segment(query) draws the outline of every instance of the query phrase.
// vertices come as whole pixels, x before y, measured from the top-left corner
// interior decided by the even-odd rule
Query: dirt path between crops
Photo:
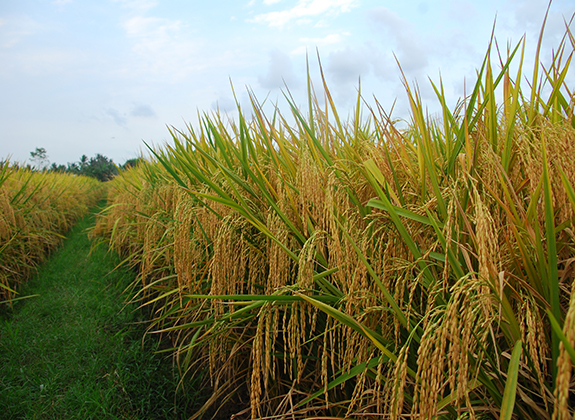
[[[143,328],[138,322],[142,320],[142,314],[132,305],[125,306],[125,295],[121,293],[133,279],[133,274],[127,270],[114,270],[119,260],[102,246],[93,248],[85,230],[94,224],[94,214],[84,219],[72,230],[63,244],[39,270],[38,275],[21,291],[21,295],[39,295],[15,303],[13,310],[0,313],[0,419],[168,419],[187,418],[195,402],[179,399],[175,410],[174,399],[177,378],[173,375],[171,362],[153,352],[159,344],[146,340],[142,346]]]

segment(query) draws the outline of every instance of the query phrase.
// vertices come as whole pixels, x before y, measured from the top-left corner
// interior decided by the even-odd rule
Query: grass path
[[[28,284],[22,295],[36,294],[40,296],[14,303],[14,310],[0,315],[0,419],[170,419],[187,418],[194,403],[189,396],[186,401],[178,399],[178,413],[174,409],[175,381],[170,362],[153,353],[158,344],[149,340],[142,346],[143,328],[135,324],[143,316],[132,306],[124,307],[125,295],[120,294],[133,278],[133,274],[126,270],[112,270],[119,261],[102,246],[96,248],[90,253],[91,243],[84,231],[94,223],[94,214],[79,222],[70,233],[62,246],[39,271],[38,276]]]

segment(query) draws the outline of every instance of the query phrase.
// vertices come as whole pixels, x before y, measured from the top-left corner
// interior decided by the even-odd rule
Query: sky
[[[438,104],[429,81],[442,79],[447,97],[453,105],[476,80],[476,71],[482,64],[495,23],[495,36],[503,52],[509,43],[514,46],[526,36],[525,71],[532,71],[534,52],[549,0],[418,0],[414,1],[378,0],[0,0],[0,158],[25,163],[37,146],[45,148],[50,162],[64,164],[100,153],[121,164],[146,152],[145,142],[156,146],[171,142],[168,126],[184,130],[187,124],[197,125],[198,115],[218,110],[234,118],[236,104],[233,92],[244,110],[249,106],[249,90],[261,101],[290,113],[285,97],[286,85],[297,104],[305,107],[307,56],[312,81],[317,91],[321,85],[319,61],[341,117],[347,117],[353,110],[361,80],[361,93],[368,104],[377,101],[396,118],[409,118],[408,106],[398,61],[408,81],[419,85],[424,104],[433,110]],[[552,49],[557,47],[575,10],[573,0],[553,0],[543,42],[542,61],[549,60]]]

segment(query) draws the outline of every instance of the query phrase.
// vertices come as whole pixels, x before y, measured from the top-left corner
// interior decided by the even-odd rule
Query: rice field
[[[80,216],[84,215],[103,195],[103,184],[91,178],[58,173],[32,171],[4,161],[0,163],[0,304],[18,299],[18,287],[33,274],[35,268],[61,241],[63,236]]]
[[[359,95],[352,118],[341,120],[325,83],[318,99],[309,77],[309,105],[300,110],[286,94],[289,116],[278,109],[266,115],[254,96],[249,110],[239,108],[239,118],[234,121],[219,113],[201,115],[196,126],[170,130],[174,142],[151,150],[153,158],[120,174],[110,183],[107,208],[95,227],[139,274],[136,286],[143,304],[153,306],[155,316],[150,331],[171,338],[175,360],[189,379],[207,369],[213,395],[197,418],[213,404],[234,400],[238,418],[421,418],[573,419],[575,411],[575,382],[572,368],[575,357],[575,295],[573,291],[575,192],[575,130],[573,91],[565,82],[575,45],[569,29],[547,65],[540,64],[538,49],[535,68],[525,72],[523,41],[503,55],[491,45],[468,96],[449,108],[441,81],[433,84],[442,112],[439,117],[429,117],[416,87],[404,81],[412,112],[408,127],[402,129],[380,105],[367,106]]]

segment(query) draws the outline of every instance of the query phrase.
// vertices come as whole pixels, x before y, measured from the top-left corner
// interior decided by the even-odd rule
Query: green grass
[[[102,246],[91,249],[91,243],[85,230],[94,223],[93,215],[83,219],[71,232],[61,248],[40,268],[37,276],[22,290],[22,295],[33,294],[39,296],[15,303],[12,311],[3,310],[0,320],[0,402],[2,419],[169,419],[188,418],[196,402],[196,395],[180,395],[175,401],[177,378],[173,371],[171,360],[153,352],[161,345],[150,338],[143,339],[145,326],[137,323],[145,318],[145,314],[136,310],[134,305],[125,306],[126,295],[121,292],[133,281],[134,273],[124,269],[113,270],[119,261]]]

